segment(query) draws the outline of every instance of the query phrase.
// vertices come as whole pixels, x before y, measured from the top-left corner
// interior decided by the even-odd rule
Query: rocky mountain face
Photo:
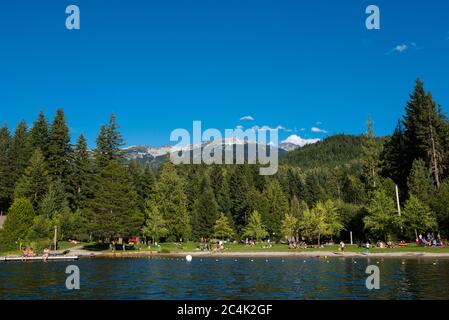
[[[137,145],[122,149],[124,157],[128,160],[137,160],[142,163],[155,162],[161,162],[164,157],[172,152],[176,151],[174,147],[169,145],[160,147],[156,147],[141,145]],[[185,150],[192,152],[192,157],[195,153],[193,152],[199,148],[203,149],[207,147],[210,150],[222,145],[222,150],[225,150],[226,146],[232,145],[234,152],[234,157],[238,147],[243,145],[246,158],[250,145],[258,144],[254,141],[250,141],[237,139],[222,139],[224,140],[211,141],[203,143],[200,145],[190,145],[183,148]],[[301,146],[289,142],[285,143],[281,143],[277,148],[279,156],[282,156],[291,151],[301,148]],[[262,143],[256,146],[258,152],[263,152],[268,153],[269,149],[268,145]]]

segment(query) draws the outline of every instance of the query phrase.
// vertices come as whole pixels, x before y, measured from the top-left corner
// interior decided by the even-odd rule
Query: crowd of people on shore
[[[416,245],[418,246],[431,247],[444,247],[445,245],[439,234],[435,237],[433,233],[427,233],[427,235],[425,235],[419,234],[419,235],[416,239]]]

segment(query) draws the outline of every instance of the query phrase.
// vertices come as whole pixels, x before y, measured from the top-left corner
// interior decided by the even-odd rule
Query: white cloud
[[[301,147],[309,144],[313,144],[316,143],[320,141],[320,139],[304,139],[297,135],[291,135],[285,140],[281,142],[284,143],[290,143]]]
[[[312,132],[317,133],[327,133],[327,131],[323,129],[316,127],[312,127],[311,130]]]
[[[236,128],[237,129],[243,130],[245,128],[241,125],[237,125]]]
[[[283,125],[279,125],[276,127],[271,127],[266,125],[262,126],[255,125],[250,129],[257,130],[265,130],[263,131],[277,130],[281,131],[290,132],[293,130],[289,129],[288,129],[282,126]]]
[[[410,47],[406,44],[399,44],[385,54],[388,55],[395,52],[402,53],[408,49]],[[412,46],[415,47],[416,47],[416,44],[413,43]]]
[[[422,50],[424,48],[419,46],[418,45],[418,44],[414,42],[411,42],[407,44],[405,43],[399,44],[397,45],[389,51],[384,54],[389,55],[393,53],[402,53],[410,49],[418,50]],[[448,40],[449,38],[449,33],[448,35]]]
[[[241,121],[254,121],[254,118],[253,117],[248,115],[248,116],[241,117],[240,120]]]

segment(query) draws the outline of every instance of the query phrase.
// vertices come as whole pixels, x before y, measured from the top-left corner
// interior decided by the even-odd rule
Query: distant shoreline
[[[408,252],[372,253],[346,252],[345,253],[328,251],[314,251],[292,252],[224,252],[220,253],[202,252],[184,252],[162,253],[143,251],[145,252],[130,252],[102,253],[88,256],[100,258],[134,258],[157,257],[180,257],[184,258],[188,255],[190,255],[194,258],[274,258],[284,258],[299,257],[309,258],[313,257],[322,258],[417,258],[442,258],[449,259],[449,253]]]

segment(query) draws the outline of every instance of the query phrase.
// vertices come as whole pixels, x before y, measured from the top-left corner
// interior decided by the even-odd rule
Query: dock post
[[[57,249],[57,226],[55,226],[54,229],[54,251],[58,250]]]

